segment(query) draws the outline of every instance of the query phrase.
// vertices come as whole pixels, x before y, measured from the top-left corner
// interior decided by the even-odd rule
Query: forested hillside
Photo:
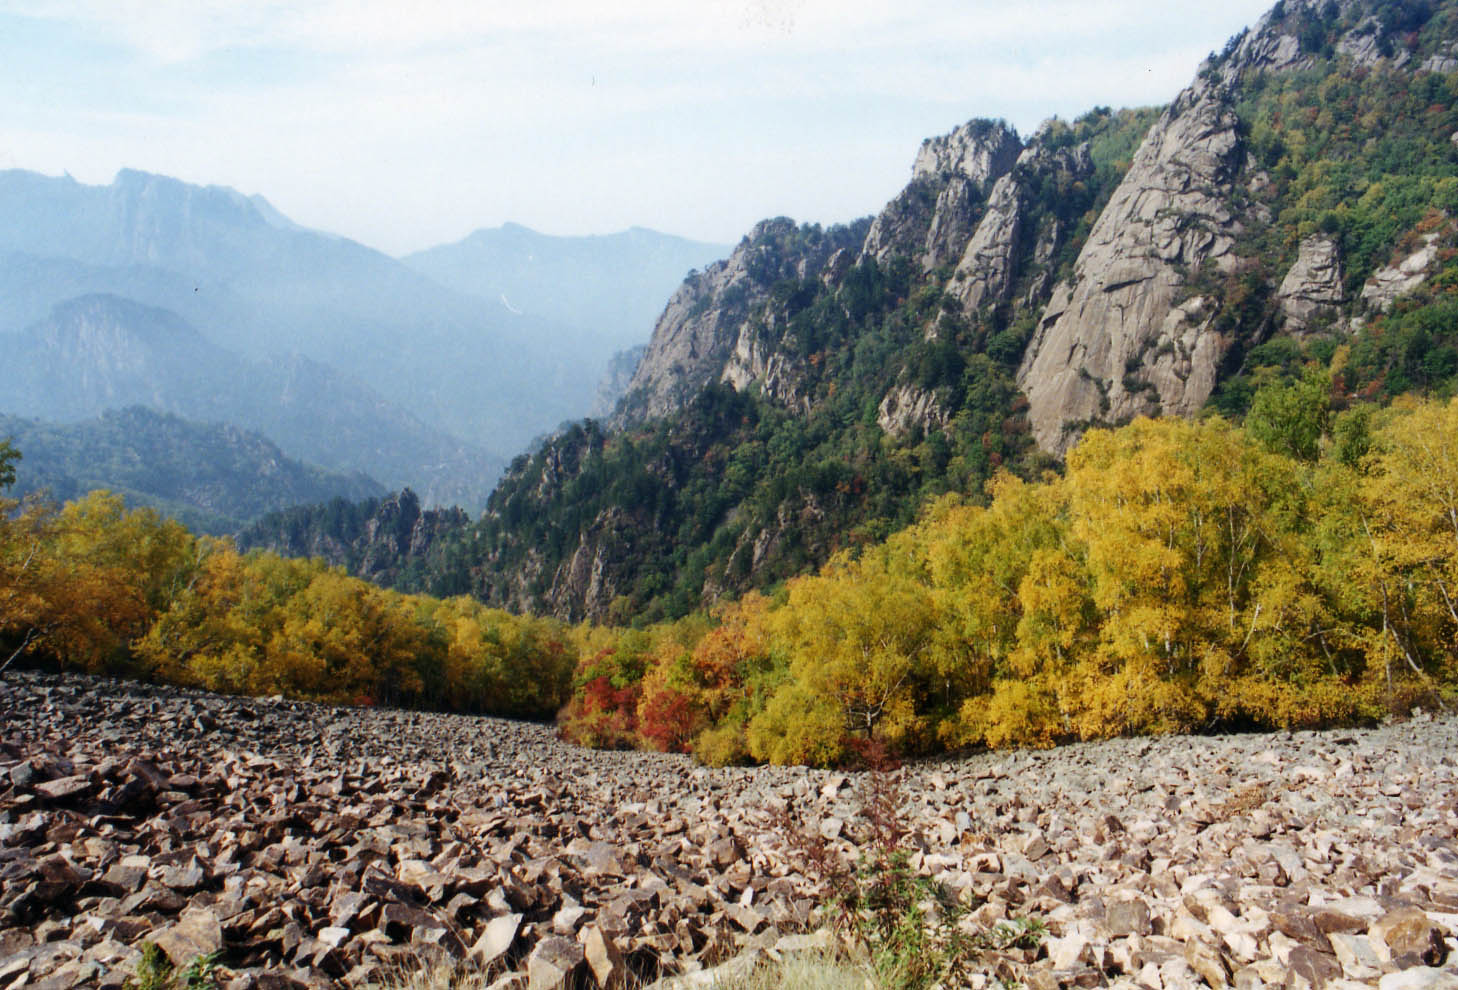
[[[101,488],[123,495],[132,506],[149,506],[179,520],[197,533],[230,534],[265,513],[301,503],[333,498],[354,500],[383,495],[381,484],[366,476],[331,473],[289,458],[265,437],[230,426],[198,423],[140,407],[129,407],[76,423],[59,424],[0,415],[0,437],[8,437],[26,454],[17,467],[17,490],[21,495],[43,491],[56,501],[69,501]]]
[[[57,663],[232,691],[545,717],[557,711],[564,733],[586,745],[691,750],[705,762],[837,763],[874,749],[923,754],[972,744],[1023,745],[1191,729],[1312,726],[1368,721],[1418,705],[1445,705],[1458,691],[1458,401],[1363,406],[1332,417],[1325,381],[1315,373],[1305,382],[1259,392],[1245,429],[1215,417],[1198,422],[1140,419],[1118,430],[1091,429],[1069,455],[1066,472],[1032,483],[999,471],[982,506],[953,494],[928,503],[916,524],[786,583],[772,598],[752,593],[705,612],[639,629],[514,616],[463,596],[446,599],[385,590],[321,564],[235,550],[100,492],[61,508],[5,503],[0,518],[0,662]],[[0,446],[0,485],[8,481],[9,449]]]
[[[689,278],[669,301],[618,411],[606,424],[582,422],[515,461],[478,522],[437,551],[460,562],[432,569],[450,580],[412,586],[473,595],[515,609],[623,621],[682,615],[753,587],[763,589],[907,524],[927,497],[954,491],[975,498],[998,467],[1035,479],[1091,425],[1124,423],[1138,415],[1219,413],[1239,421],[1261,386],[1297,381],[1312,368],[1329,375],[1335,407],[1407,393],[1452,394],[1458,369],[1458,144],[1458,10],[1453,3],[1348,3],[1285,3],[1204,63],[1191,86],[1164,110],[1095,110],[1071,123],[1051,121],[1025,141],[1001,123],[977,120],[922,145],[909,186],[876,217],[828,230],[778,219],[757,225],[727,260]]]

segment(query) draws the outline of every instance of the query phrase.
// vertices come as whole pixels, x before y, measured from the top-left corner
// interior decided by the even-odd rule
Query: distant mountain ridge
[[[666,300],[687,273],[727,256],[732,246],[699,242],[639,227],[612,234],[569,237],[546,235],[512,222],[496,228],[477,230],[460,241],[409,254],[402,259],[407,265],[452,289],[484,299],[499,301],[517,311],[568,326],[593,327],[614,352],[643,345]]]
[[[16,493],[24,494],[45,490],[56,500],[69,500],[101,487],[124,495],[130,505],[151,506],[184,522],[198,533],[232,533],[266,513],[297,504],[339,497],[354,500],[378,497],[385,489],[368,476],[331,473],[291,459],[261,435],[222,424],[203,424],[136,406],[104,413],[93,419],[64,424],[0,415],[0,438],[12,438],[23,456],[17,464]]]
[[[350,240],[301,228],[264,201],[223,187],[198,187],[170,178],[124,169],[108,187],[14,170],[0,172],[0,332],[16,332],[46,318],[56,303],[97,292],[172,311],[214,343],[253,361],[292,353],[334,368],[436,428],[481,445],[503,459],[564,420],[587,413],[614,346],[586,331],[564,327],[538,317],[512,314],[504,305],[450,290],[392,258]]]
[[[249,360],[214,343],[174,312],[107,295],[93,295],[67,300],[22,332],[0,336],[6,359],[0,363],[0,410],[62,423],[95,417],[110,409],[144,406],[203,422],[221,422],[262,433],[298,458],[339,473],[372,475],[390,487],[416,485],[436,502],[471,505],[481,502],[503,466],[501,460],[424,423],[326,366],[298,355]]]

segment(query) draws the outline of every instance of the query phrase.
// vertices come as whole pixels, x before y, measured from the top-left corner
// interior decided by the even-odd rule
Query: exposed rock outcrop
[[[1007,300],[1014,283],[1025,242],[1030,237],[1037,237],[1032,263],[1046,265],[1067,234],[1054,216],[1046,218],[1040,230],[1026,230],[1031,181],[1046,180],[1054,187],[1065,189],[1091,176],[1094,166],[1086,143],[1073,148],[1050,149],[1040,141],[1041,134],[1034,137],[1012,170],[998,179],[988,197],[984,213],[959,260],[947,292],[962,303],[963,311],[970,315],[985,306],[991,306]]]
[[[934,393],[914,385],[903,384],[897,386],[887,393],[878,407],[877,421],[883,431],[893,436],[902,437],[917,429],[928,431],[945,427],[949,417]]]
[[[1315,236],[1303,239],[1299,247],[1298,256],[1277,290],[1276,297],[1288,331],[1299,333],[1310,327],[1314,320],[1334,317],[1344,301],[1343,272],[1339,248],[1330,238]]]
[[[746,323],[741,326],[732,351],[721,374],[721,380],[741,392],[756,384],[763,394],[784,406],[803,413],[809,410],[809,400],[802,388],[804,370],[800,361],[782,347],[769,344],[771,334],[753,323]],[[777,319],[776,313],[767,313],[765,319],[771,322]]]
[[[623,512],[609,509],[585,527],[575,551],[560,567],[551,585],[551,607],[554,614],[573,615],[584,611],[597,617],[606,614],[608,606],[619,593],[617,581],[621,576],[622,567],[613,567],[615,557],[624,547],[632,545],[636,523]]]
[[[1023,147],[1014,130],[1004,122],[977,118],[957,128],[948,134],[924,140],[913,164],[913,178],[963,177],[978,186],[986,186],[1003,174],[1013,165]]]
[[[1062,453],[1076,438],[1067,425],[1094,420],[1121,420],[1143,413],[1190,414],[1201,406],[1214,387],[1216,369],[1230,342],[1214,328],[1204,300],[1183,299],[1188,273],[1207,263],[1228,270],[1237,263],[1232,251],[1237,224],[1227,196],[1245,157],[1236,118],[1219,89],[1199,84],[1181,96],[1153,128],[1138,151],[1131,168],[1099,218],[1077,260],[1072,283],[1056,287],[1017,376],[1030,402],[1029,417],[1037,440],[1047,450]],[[1141,369],[1140,387],[1126,380],[1126,369]]]
[[[1141,414],[1191,415],[1212,393],[1220,363],[1232,344],[1235,321],[1218,320],[1225,300],[1196,290],[1192,281],[1202,271],[1227,276],[1243,268],[1234,246],[1241,232],[1268,219],[1261,205],[1236,192],[1243,183],[1256,191],[1264,176],[1245,176],[1248,159],[1233,101],[1241,83],[1256,74],[1298,69],[1311,61],[1293,32],[1302,18],[1325,16],[1323,7],[1294,0],[1233,41],[1225,56],[1211,59],[1151,129],[1080,253],[1070,282],[1056,286],[1019,369],[1018,380],[1030,400],[1029,418],[1041,447],[1057,454],[1068,450],[1083,424],[1093,421],[1120,422]],[[1265,328],[1246,326],[1237,331],[1258,338]]]
[[[1427,278],[1430,267],[1437,258],[1441,233],[1435,232],[1424,235],[1422,246],[1395,264],[1385,266],[1374,272],[1362,289],[1361,298],[1370,311],[1387,312],[1398,298],[1418,288]]]
[[[768,300],[770,288],[787,279],[818,279],[833,259],[843,266],[849,240],[858,240],[856,228],[833,228],[825,233],[816,228],[801,228],[787,218],[759,222],[726,260],[712,264],[701,273],[688,278],[671,297],[611,422],[619,427],[663,416],[678,409],[708,383],[720,381],[746,330],[751,314]],[[755,361],[751,343],[746,342],[736,378],[742,382]]]
[[[915,159],[911,183],[876,216],[862,246],[862,255],[884,263],[897,253],[918,259],[925,271],[958,260],[977,220],[978,210],[988,189],[1015,164],[1023,146],[1015,131],[1003,122],[978,119],[966,123],[949,134],[925,140]]]

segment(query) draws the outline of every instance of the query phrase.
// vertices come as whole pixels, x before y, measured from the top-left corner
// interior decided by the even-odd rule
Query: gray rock
[[[1116,901],[1108,906],[1105,925],[1110,934],[1116,937],[1132,935],[1148,935],[1152,932],[1150,911],[1146,902],[1138,898]]]
[[[527,970],[529,990],[563,990],[570,986],[574,975],[585,959],[584,948],[575,941],[555,936],[550,936],[539,941],[529,957]]]
[[[1308,327],[1319,317],[1335,317],[1344,299],[1342,266],[1338,246],[1329,237],[1313,236],[1301,240],[1297,258],[1277,290],[1276,297],[1286,321],[1286,330],[1298,333]]]

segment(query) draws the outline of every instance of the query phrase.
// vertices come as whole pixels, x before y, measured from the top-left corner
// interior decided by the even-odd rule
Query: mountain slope
[[[23,456],[17,467],[16,491],[21,494],[47,489],[56,500],[69,500],[101,487],[123,494],[131,505],[150,505],[201,532],[230,533],[265,513],[292,505],[339,497],[357,500],[382,494],[381,485],[366,476],[333,474],[287,457],[265,437],[223,425],[205,425],[140,407],[129,407],[76,423],[60,424],[0,415],[0,437],[11,438]]]
[[[984,481],[1001,467],[1036,476],[1093,424],[1115,424],[1142,414],[1244,414],[1264,390],[1276,401],[1294,378],[1317,383],[1333,409],[1414,389],[1445,395],[1458,390],[1458,2],[1289,1],[1212,56],[1167,109],[1093,111],[1071,123],[1053,120],[1025,139],[1000,122],[975,120],[923,145],[906,188],[875,217],[827,230],[778,218],[758,224],[727,258],[686,279],[672,297],[607,429],[590,422],[562,432],[514,463],[464,547],[475,593],[487,601],[574,618],[677,615],[744,588],[763,587],[907,523],[930,495],[953,490],[980,499]]]
[[[642,344],[663,307],[663,301],[689,272],[728,255],[731,246],[702,243],[637,227],[611,235],[572,237],[547,236],[510,222],[496,229],[482,229],[453,244],[438,246],[401,258],[405,264],[453,290],[509,306],[512,310],[546,319],[557,324],[591,331],[593,340],[613,352]]]
[[[0,336],[6,359],[0,366],[0,394],[3,411],[48,420],[68,421],[99,416],[104,410],[140,405],[201,421],[224,422],[266,434],[292,456],[335,471],[372,474],[391,487],[416,484],[434,501],[479,505],[503,466],[500,460],[436,430],[327,367],[297,355],[250,362],[208,340],[175,313],[100,294],[68,300],[56,306],[48,317],[20,333]]]
[[[248,198],[230,189],[194,186],[164,177],[123,170],[110,186],[94,187],[20,171],[6,171],[0,178],[0,332],[16,332],[43,318],[56,303],[78,295],[107,292],[173,311],[200,329],[215,343],[255,360],[291,352],[333,367],[437,427],[460,437],[478,439],[499,455],[508,455],[563,420],[586,412],[612,347],[598,361],[578,359],[582,335],[534,317],[512,314],[505,306],[450,291],[389,257],[346,239],[300,229],[259,198]]]
[[[1210,398],[1227,366],[1277,330],[1301,335],[1312,312],[1324,309],[1325,323],[1360,315],[1363,282],[1426,210],[1451,211],[1458,199],[1439,183],[1455,175],[1454,52],[1458,21],[1451,3],[1283,2],[1206,64],[1152,128],[1066,279],[1056,287],[1018,374],[1035,434],[1045,448],[1062,452],[1076,439],[1081,422],[1123,422],[1136,415],[1193,414]],[[1311,284],[1315,268],[1337,273],[1346,261],[1347,273],[1334,284]],[[1345,130],[1347,147],[1312,155]],[[1385,212],[1383,224],[1373,224],[1372,212]]]

